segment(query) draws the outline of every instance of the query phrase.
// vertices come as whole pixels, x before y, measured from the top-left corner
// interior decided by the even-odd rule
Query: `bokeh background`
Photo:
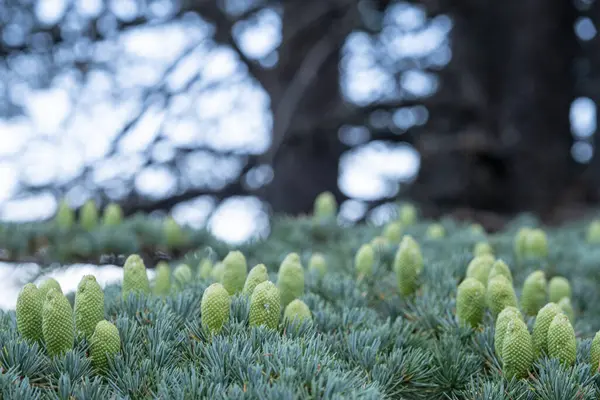
[[[268,233],[271,213],[308,214],[317,194],[329,189],[340,202],[340,222],[384,221],[394,200],[404,197],[416,202],[426,216],[435,217],[449,213],[478,220],[489,229],[498,229],[506,219],[522,211],[532,211],[549,223],[580,215],[595,206],[600,196],[600,159],[597,155],[597,105],[600,95],[600,43],[597,32],[600,16],[599,0],[556,1],[530,0],[493,3],[447,0],[4,0],[0,2],[0,220],[32,221],[52,218],[61,197],[76,208],[92,197],[101,206],[112,200],[121,204],[127,216],[137,212],[171,213],[179,223],[208,228],[218,237],[236,244]],[[0,281],[9,291],[19,286],[27,269],[4,264],[0,270]],[[60,276],[77,282],[80,276],[71,268]]]

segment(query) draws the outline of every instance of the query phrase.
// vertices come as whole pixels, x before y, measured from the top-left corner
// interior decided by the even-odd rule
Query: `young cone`
[[[172,217],[168,217],[164,222],[163,229],[166,244],[169,249],[178,248],[185,244],[185,234],[180,226]]]
[[[498,275],[490,280],[487,287],[486,298],[487,304],[494,318],[505,308],[508,306],[517,307],[517,296],[511,283],[504,275]]]
[[[251,297],[250,303],[249,322],[250,326],[258,326],[263,325],[274,330],[278,327],[281,309],[281,297],[280,292],[276,285],[269,281],[265,281],[257,285]]]
[[[39,285],[40,294],[42,298],[42,300],[45,300],[47,294],[51,289],[55,289],[61,293],[63,292],[59,283],[56,279],[52,278],[49,278],[45,280]]]
[[[526,315],[533,316],[541,309],[546,302],[547,292],[547,285],[544,272],[539,270],[531,273],[524,281],[520,302],[521,308]]]
[[[121,346],[121,342],[119,332],[115,325],[105,320],[101,320],[96,325],[90,340],[90,354],[93,368],[100,374],[104,374],[108,368],[108,360],[118,353]]]
[[[490,244],[486,242],[478,242],[474,247],[473,251],[473,255],[476,257],[486,255],[494,256],[494,253],[492,248]]]
[[[246,295],[251,295],[258,284],[268,280],[268,275],[266,266],[263,264],[259,264],[251,269],[246,279],[242,293]]]
[[[22,337],[29,341],[38,342],[42,340],[42,319],[43,299],[40,290],[32,283],[28,283],[23,287],[18,296],[16,306],[16,316],[17,328]]]
[[[198,269],[198,275],[200,279],[206,280],[210,278],[212,272],[213,266],[212,262],[210,259],[206,258],[200,262]]]
[[[548,344],[547,340],[549,327],[555,316],[562,312],[559,306],[555,303],[551,302],[542,307],[537,314],[534,325],[532,336],[534,347],[534,354],[536,358],[548,353]]]
[[[153,293],[158,296],[165,296],[169,294],[171,286],[170,273],[170,266],[164,261],[160,261],[156,267],[156,272],[154,282]]]
[[[98,322],[104,319],[104,293],[101,287],[96,280],[95,276],[91,275],[85,275],[79,283],[75,296],[74,304],[75,322],[76,330],[83,333],[86,338],[91,337]]]
[[[57,226],[61,229],[67,230],[71,228],[75,221],[75,214],[68,204],[64,200],[59,203],[57,212],[54,219]]]
[[[123,217],[123,213],[121,208],[118,204],[114,203],[110,203],[105,207],[103,215],[103,224],[106,226],[116,226],[122,223]]]
[[[514,241],[514,252],[517,260],[521,260],[525,258],[526,254],[526,244],[527,238],[532,229],[528,227],[524,227],[519,230],[515,236]]]
[[[55,289],[51,289],[47,294],[43,304],[42,319],[42,331],[48,352],[49,356],[58,356],[73,348],[74,342],[74,318],[72,309],[70,303],[62,293]]]
[[[502,353],[505,334],[508,326],[509,321],[514,318],[519,319],[523,321],[523,317],[520,311],[515,307],[510,306],[505,308],[499,314],[496,320],[495,329],[494,344],[495,352],[499,359],[502,359]]]
[[[94,201],[92,200],[87,200],[80,210],[80,223],[83,228],[87,231],[91,231],[97,226],[99,217],[98,210]]]
[[[220,332],[224,324],[229,320],[231,299],[229,294],[222,284],[218,283],[214,283],[204,290],[201,302],[201,321],[203,326],[213,334],[216,334]]]
[[[555,316],[548,329],[548,357],[558,359],[561,363],[571,367],[576,360],[577,346],[576,338],[574,330],[569,321],[567,316],[561,313]]]
[[[327,270],[327,263],[325,257],[320,253],[316,253],[311,256],[309,263],[308,270],[312,272],[312,271],[316,271],[317,275],[322,278],[326,274]]]
[[[223,273],[221,282],[230,295],[242,292],[247,276],[247,265],[245,256],[240,251],[230,251],[223,261]]]
[[[458,287],[457,291],[456,308],[456,313],[457,317],[460,322],[468,324],[473,327],[477,326],[482,322],[485,309],[485,288],[481,282],[473,278],[466,278]]]
[[[441,224],[437,223],[435,224],[431,224],[428,228],[426,232],[426,237],[430,239],[440,239],[446,236],[445,228]]]
[[[356,253],[354,262],[356,271],[359,276],[372,276],[375,260],[375,253],[373,247],[369,244],[363,244]]]
[[[490,255],[483,255],[476,257],[471,261],[467,267],[466,276],[468,278],[474,278],[478,280],[485,286],[488,282],[490,272],[495,261],[494,257]]]
[[[281,297],[281,306],[284,308],[293,300],[302,296],[304,292],[304,271],[297,253],[289,253],[282,263],[279,270],[277,284]]]
[[[504,377],[509,380],[513,377],[517,379],[524,378],[528,375],[528,372],[531,368],[534,360],[532,339],[527,327],[523,321],[517,318],[511,318],[508,323],[504,337],[502,355]]]
[[[544,231],[540,229],[532,229],[527,235],[525,241],[525,256],[529,258],[546,258],[548,255],[548,246],[547,239],[546,235]]]
[[[123,270],[123,274],[122,293],[124,299],[131,293],[137,293],[150,294],[150,286],[145,265],[141,257],[136,254],[131,254],[126,260]]]
[[[387,223],[384,229],[382,235],[385,239],[391,243],[397,244],[401,241],[403,228],[401,223],[397,221]]]
[[[507,264],[501,259],[497,259],[493,264],[488,277],[488,282],[495,277],[501,275],[507,278],[512,285],[513,279],[512,274]]]
[[[575,320],[575,313],[571,302],[569,298],[567,297],[563,297],[558,303],[558,305],[561,309],[564,314],[568,317],[571,324],[574,324]]]
[[[337,204],[336,200],[334,196],[331,192],[323,192],[316,197],[314,204],[314,217],[317,219],[325,219],[334,218],[337,213]]]
[[[590,362],[593,374],[600,370],[600,330],[595,335],[592,341],[590,349]]]
[[[284,314],[284,323],[291,323],[295,321],[306,321],[304,320],[312,321],[312,315],[307,305],[300,299],[296,299],[289,304],[285,309]]]
[[[417,222],[418,214],[416,208],[411,204],[405,204],[400,207],[399,214],[399,220],[404,226],[408,226],[413,225]]]
[[[179,290],[183,289],[184,287],[192,281],[193,277],[192,271],[190,266],[186,264],[179,264],[173,272],[173,283],[176,289]]]
[[[557,303],[563,298],[571,298],[571,289],[569,281],[563,277],[557,276],[552,278],[549,282],[548,288],[549,296],[549,301]]]
[[[410,235],[405,235],[402,240],[395,256],[394,263],[394,270],[396,275],[399,292],[401,296],[410,296],[417,290],[419,276],[423,267],[423,260],[420,248],[417,242]]]

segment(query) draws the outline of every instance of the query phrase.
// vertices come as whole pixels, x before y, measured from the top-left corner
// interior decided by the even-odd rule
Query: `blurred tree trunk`
[[[543,216],[559,203],[569,183],[574,166],[570,153],[572,142],[569,118],[569,108],[574,96],[572,69],[577,43],[573,27],[576,14],[571,2],[549,2],[541,0],[510,1],[494,3],[468,2],[450,11],[455,23],[452,34],[453,57],[449,67],[442,74],[440,96],[453,98],[457,107],[472,110],[468,113],[452,113],[454,120],[438,123],[432,133],[422,135],[416,145],[422,156],[421,171],[410,194],[418,201],[429,203],[433,213],[444,213],[455,207],[466,207],[511,214],[520,211],[533,211]],[[451,134],[457,124],[463,128]],[[444,145],[443,139],[452,145]]]

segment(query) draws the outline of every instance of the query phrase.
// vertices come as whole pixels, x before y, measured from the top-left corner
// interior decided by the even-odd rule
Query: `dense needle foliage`
[[[104,288],[105,319],[117,325],[121,342],[120,352],[109,360],[106,372],[100,375],[91,367],[89,340],[77,335],[73,350],[51,359],[43,343],[29,343],[19,335],[14,311],[0,312],[0,394],[5,399],[273,399],[538,399],[546,400],[593,399],[600,397],[600,376],[589,363],[591,340],[600,326],[600,247],[586,240],[587,222],[546,230],[549,244],[547,258],[517,260],[514,254],[514,239],[519,227],[538,225],[534,219],[524,217],[514,221],[503,232],[489,236],[478,229],[449,220],[440,221],[445,235],[432,235],[427,222],[402,226],[402,234],[409,234],[419,243],[424,260],[415,294],[400,296],[393,265],[399,243],[376,239],[376,260],[369,274],[356,272],[355,254],[362,245],[383,234],[385,227],[368,225],[342,227],[333,218],[304,218],[275,218],[269,238],[231,248],[202,232],[192,233],[197,248],[171,264],[171,271],[183,262],[192,267],[193,280],[172,286],[168,296],[134,293],[123,298],[119,284]],[[545,356],[537,358],[526,379],[506,379],[494,348],[494,319],[487,309],[481,325],[474,327],[462,325],[456,319],[456,294],[477,243],[488,242],[494,254],[509,266],[518,297],[525,279],[533,270],[543,270],[548,280],[557,275],[567,278],[571,284],[577,342],[577,361],[572,367]],[[305,273],[303,300],[312,313],[312,319],[301,323],[281,323],[276,330],[249,325],[249,297],[246,292],[232,295],[228,320],[217,334],[212,334],[202,325],[201,306],[203,291],[216,280],[198,271],[208,256],[214,264],[233,250],[242,251],[250,268],[258,264],[266,265],[270,282],[276,282],[279,265],[290,252],[299,254]],[[110,242],[119,240],[126,255],[139,249],[139,236],[130,237],[133,227],[143,233],[156,223],[139,218],[116,226],[98,228],[112,232]],[[323,255],[327,270],[308,268],[312,254]],[[46,225],[26,228],[40,238],[48,231]],[[535,318],[526,316],[525,322],[531,331]]]

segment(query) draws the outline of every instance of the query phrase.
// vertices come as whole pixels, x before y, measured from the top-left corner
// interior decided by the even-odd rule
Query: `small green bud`
[[[83,228],[87,231],[91,231],[97,226],[99,217],[98,212],[97,206],[93,200],[87,200],[80,210],[80,223]]]
[[[399,243],[402,237],[403,228],[400,222],[389,222],[384,228],[383,233],[383,237],[389,241],[389,242],[394,244]]]
[[[180,264],[174,269],[173,274],[173,283],[176,289],[179,290],[183,289],[187,285],[191,282],[193,278],[192,279],[193,274],[191,269],[189,265],[185,264]]]
[[[489,255],[493,257],[494,253],[492,248],[490,244],[486,242],[479,242],[474,246],[473,253],[475,257],[476,257],[484,255]]]
[[[75,324],[77,331],[82,332],[87,339],[91,337],[98,322],[104,319],[104,293],[101,287],[96,280],[95,276],[91,275],[85,275],[80,282],[77,289],[74,302]]]
[[[230,251],[223,261],[223,273],[221,282],[230,295],[233,295],[242,291],[244,286],[247,274],[247,264],[245,256],[240,251]]]
[[[561,309],[564,314],[568,317],[571,324],[574,324],[575,320],[575,314],[570,298],[566,297],[563,297],[558,303],[558,305]]]
[[[563,365],[572,366],[576,359],[577,345],[575,333],[573,328],[569,321],[568,317],[561,313],[554,317],[548,329],[548,354],[549,358],[557,358]]]
[[[548,255],[548,246],[547,239],[546,235],[544,231],[540,229],[533,229],[527,234],[525,242],[525,256],[528,258],[546,258]]]
[[[281,295],[277,286],[270,281],[266,281],[257,285],[251,297],[250,303],[249,320],[249,326],[258,326],[263,325],[274,330],[278,327],[281,308]]]
[[[284,323],[291,323],[294,321],[306,321],[304,320],[312,321],[312,315],[309,308],[301,299],[296,299],[289,303],[284,312]]]
[[[302,296],[304,292],[304,272],[298,253],[291,253],[286,256],[281,265],[278,274],[277,286],[281,296],[282,307],[286,307],[293,300]]]
[[[73,348],[74,342],[74,318],[72,309],[70,303],[62,293],[55,289],[51,289],[47,294],[43,304],[42,319],[42,331],[48,353],[51,356],[61,355]]]
[[[200,279],[206,280],[211,276],[213,265],[211,260],[207,258],[204,258],[200,263],[198,269],[198,275]]]
[[[509,380],[513,377],[517,379],[525,378],[532,366],[534,360],[532,339],[525,323],[521,320],[517,318],[511,318],[508,323],[504,337],[502,354],[503,370],[505,377]]]
[[[470,229],[472,233],[483,235],[486,235],[486,233],[485,229],[481,225],[477,223],[473,223],[472,225],[471,223]]]
[[[536,358],[548,353],[548,344],[547,340],[549,327],[555,316],[562,312],[559,306],[555,303],[551,302],[542,307],[537,314],[534,325],[532,336],[533,336],[534,352]]]
[[[315,253],[310,258],[308,270],[311,271],[316,271],[319,277],[323,277],[326,274],[327,270],[327,263],[325,257],[320,253]]]
[[[524,227],[519,230],[515,236],[514,243],[514,250],[517,260],[521,260],[526,257],[527,238],[532,229],[528,227]]]
[[[557,303],[564,297],[571,298],[571,288],[568,280],[563,277],[557,276],[550,279],[548,287],[549,297],[549,301]]]
[[[467,266],[466,277],[470,277],[479,280],[482,284],[487,285],[489,274],[495,261],[494,257],[490,255],[484,255],[475,257]]]
[[[170,266],[166,262],[162,261],[157,264],[156,268],[156,272],[154,282],[153,293],[158,296],[165,296],[169,294],[171,286],[170,274]]]
[[[486,295],[487,304],[494,318],[505,308],[509,306],[516,307],[517,305],[517,296],[511,283],[504,275],[499,275],[489,280]]]
[[[523,317],[520,311],[516,307],[508,306],[501,311],[498,315],[495,326],[494,346],[496,354],[500,360],[502,358],[502,354],[504,338],[508,325],[509,321],[514,318],[519,319],[523,321]]]
[[[103,224],[106,226],[116,226],[121,224],[123,219],[123,212],[119,204],[114,203],[110,203],[105,207],[103,215]]]
[[[128,296],[130,292],[135,293],[139,293],[150,294],[150,286],[145,265],[141,257],[136,254],[132,254],[127,258],[123,268],[122,294],[124,299]]]
[[[437,223],[435,224],[431,224],[428,228],[426,232],[426,236],[430,239],[440,239],[446,236],[445,228],[441,224]]]
[[[512,285],[513,280],[511,271],[507,264],[501,259],[497,259],[493,264],[488,277],[488,282],[495,277],[500,275],[506,277]]]
[[[67,230],[71,228],[75,221],[75,214],[66,201],[62,200],[59,204],[55,218],[55,222],[59,228]]]
[[[90,350],[92,365],[98,373],[103,374],[107,371],[109,363],[108,360],[115,356],[120,351],[121,343],[119,332],[115,325],[105,320],[102,320],[97,323],[90,341]]]
[[[370,276],[372,275],[375,262],[375,253],[373,247],[369,244],[363,244],[357,252],[355,256],[355,269],[359,276]]]
[[[314,205],[314,216],[318,219],[327,219],[335,217],[337,213],[337,204],[336,200],[334,196],[331,192],[323,192],[316,197]]]
[[[203,326],[213,334],[219,333],[226,322],[229,320],[231,299],[229,294],[222,284],[218,283],[214,283],[204,290],[201,302],[201,321]]]
[[[590,351],[590,362],[592,369],[592,373],[597,373],[600,369],[600,330],[595,335],[592,341]]]
[[[170,249],[174,248],[178,248],[184,245],[186,241],[185,234],[179,224],[171,217],[169,217],[164,221],[163,230],[167,245]]]
[[[258,264],[250,270],[245,282],[243,290],[243,293],[247,295],[251,295],[258,284],[268,280],[269,279],[267,269],[264,264]]]
[[[218,282],[221,282],[223,278],[224,266],[225,265],[221,262],[217,262],[214,266],[213,271],[212,269],[211,275],[212,279]]]
[[[456,313],[457,317],[460,322],[468,324],[473,327],[477,327],[482,322],[485,309],[485,288],[481,282],[473,278],[466,278],[458,287],[457,291],[456,308]]]
[[[586,235],[586,241],[590,244],[600,244],[600,221],[596,220],[592,222],[589,225]]]
[[[389,240],[383,236],[378,236],[374,238],[373,238],[370,243],[372,247],[373,247],[375,251],[380,253],[384,251],[391,244]]]
[[[42,319],[43,299],[40,290],[32,283],[28,283],[23,287],[18,296],[16,306],[16,316],[17,328],[23,338],[29,341],[38,342],[42,340]]]
[[[399,220],[404,226],[408,226],[413,225],[417,222],[418,216],[416,208],[411,204],[405,204],[400,207],[399,214]]]
[[[526,315],[531,316],[536,315],[546,302],[547,292],[547,284],[544,272],[539,270],[531,273],[524,281],[520,302],[521,308]]]
[[[420,248],[417,242],[409,235],[405,235],[402,240],[395,256],[394,263],[394,268],[397,280],[397,283],[400,295],[405,296],[410,296],[417,290],[419,276],[423,267],[423,260]]]
[[[49,278],[45,280],[39,285],[40,295],[41,295],[43,300],[45,299],[47,294],[51,289],[55,289],[62,293],[62,291],[61,287],[59,283],[56,279],[52,278]]]

